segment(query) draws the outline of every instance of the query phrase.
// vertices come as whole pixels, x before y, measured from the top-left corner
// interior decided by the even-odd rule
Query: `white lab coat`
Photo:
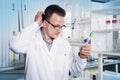
[[[44,41],[41,34],[40,29],[40,28],[37,23],[34,22],[31,26],[27,27],[24,29],[23,29],[21,33],[20,33],[10,41],[9,45],[11,50],[12,50],[17,53],[22,54],[26,54],[25,75],[25,80],[68,80],[69,76],[69,72],[70,70],[71,74],[82,72],[80,71],[83,70],[86,64],[86,60],[85,59],[81,59],[78,55],[75,59],[75,56],[72,54],[71,47],[68,41],[64,38],[61,37],[63,36],[60,36],[54,40],[50,51],[49,50]]]

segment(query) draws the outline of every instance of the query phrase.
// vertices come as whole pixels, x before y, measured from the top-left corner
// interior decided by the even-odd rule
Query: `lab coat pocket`
[[[68,55],[70,54],[66,53],[66,51],[63,52],[58,54],[57,55],[55,60],[57,64],[56,66],[58,69],[58,70],[62,69],[67,65],[68,61]],[[62,67],[62,68],[61,69],[61,67]]]

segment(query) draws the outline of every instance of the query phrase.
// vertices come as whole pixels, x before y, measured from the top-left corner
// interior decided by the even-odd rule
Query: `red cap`
[[[106,20],[106,24],[110,24],[110,20]]]
[[[112,20],[112,23],[117,23],[117,20]]]

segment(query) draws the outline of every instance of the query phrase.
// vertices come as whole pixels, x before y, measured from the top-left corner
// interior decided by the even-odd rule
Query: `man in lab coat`
[[[72,75],[80,73],[84,68],[86,64],[86,59],[90,54],[91,50],[89,45],[88,44],[81,47],[80,51],[77,56],[74,56],[73,52],[70,45],[68,41],[64,38],[60,34],[62,30],[65,26],[64,24],[64,20],[65,14],[66,14],[64,9],[57,5],[50,5],[45,9],[44,13],[40,12],[37,13],[35,17],[35,22],[21,31],[18,35],[11,40],[9,44],[11,50],[19,54],[26,54],[25,74],[25,80],[68,80],[69,76],[69,71],[71,75]]]

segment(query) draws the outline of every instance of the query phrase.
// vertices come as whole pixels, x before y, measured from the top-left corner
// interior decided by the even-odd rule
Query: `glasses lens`
[[[58,26],[54,25],[47,20],[46,21],[50,24],[56,29],[64,29],[66,26],[65,25],[61,26],[56,25]]]
[[[63,24],[62,29],[65,29],[67,27],[64,25]]]
[[[63,25],[65,26],[54,26],[55,29],[63,29],[67,26]]]

